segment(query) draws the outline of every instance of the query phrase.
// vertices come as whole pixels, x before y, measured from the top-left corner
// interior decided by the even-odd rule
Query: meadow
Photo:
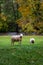
[[[11,36],[0,36],[0,65],[43,65],[43,36],[23,36],[22,43],[20,46],[19,42],[15,42],[14,46],[11,45]],[[30,44],[30,40],[29,42],[30,38],[33,38],[31,37],[35,38],[35,43],[34,44]]]

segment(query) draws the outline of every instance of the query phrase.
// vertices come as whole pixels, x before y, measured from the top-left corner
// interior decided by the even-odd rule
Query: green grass
[[[0,65],[43,65],[43,36],[28,36],[24,36],[22,40],[22,44],[21,45],[17,42],[15,42],[14,46],[11,46],[11,37],[9,36],[0,36]],[[30,44],[29,39],[32,37],[36,38],[35,39],[35,44]]]

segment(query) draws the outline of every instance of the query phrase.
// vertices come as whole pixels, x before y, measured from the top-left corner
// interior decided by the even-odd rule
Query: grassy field
[[[14,46],[11,46],[11,37],[9,36],[0,36],[0,65],[43,65],[43,36],[24,36],[22,40],[22,44],[21,45],[17,42],[16,41]],[[29,39],[32,37],[36,38],[35,39],[35,43],[34,44],[30,44]]]

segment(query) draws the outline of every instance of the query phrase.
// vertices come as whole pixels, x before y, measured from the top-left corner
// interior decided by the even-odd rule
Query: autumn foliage
[[[7,31],[16,31],[17,30],[17,25],[18,25],[18,30],[20,32],[21,29],[21,32],[25,32],[26,33],[36,32],[37,34],[43,33],[43,3],[42,0],[11,0],[11,1],[10,0],[9,1],[5,1],[5,0],[1,1],[1,6],[0,6],[0,17],[2,18],[0,19],[0,31],[2,31],[2,26],[3,24],[2,21],[4,21],[6,23],[6,26],[4,25],[4,27],[6,27]],[[3,15],[2,13],[4,13]],[[8,26],[6,27],[6,26]],[[7,28],[8,27],[8,28]],[[5,29],[4,29],[5,30]]]

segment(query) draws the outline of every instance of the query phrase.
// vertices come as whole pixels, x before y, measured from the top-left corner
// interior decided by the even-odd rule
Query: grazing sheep
[[[30,38],[30,43],[34,44],[35,43],[35,39],[34,38]]]
[[[11,37],[11,44],[15,45],[14,44],[14,42],[19,42],[21,44],[23,34],[19,34],[21,35],[15,35]]]

